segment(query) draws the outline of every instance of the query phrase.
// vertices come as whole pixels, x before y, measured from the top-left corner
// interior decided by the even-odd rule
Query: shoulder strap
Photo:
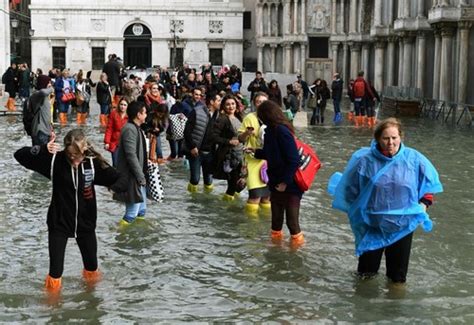
[[[53,181],[53,174],[54,164],[56,156],[56,154],[54,154],[52,158],[50,172],[50,177],[52,183]]]

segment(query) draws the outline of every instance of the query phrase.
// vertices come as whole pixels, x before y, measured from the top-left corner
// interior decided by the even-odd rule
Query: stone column
[[[256,8],[256,17],[255,21],[256,29],[256,36],[258,37],[262,37],[263,35],[263,6],[259,3]]]
[[[357,31],[357,0],[351,0],[350,3],[350,12],[349,29],[349,33],[351,34],[355,34]]]
[[[340,9],[341,7],[340,15],[341,19],[340,22],[340,33],[343,34],[345,33],[344,24],[345,26],[345,9],[344,0],[342,0],[341,2]]]
[[[426,67],[426,39],[425,32],[421,31],[419,31],[417,36],[418,42],[417,66],[416,88],[419,88],[424,96],[425,94],[424,83],[425,85],[425,78],[424,78]]]
[[[387,71],[386,76],[386,86],[393,86],[394,84],[395,61],[395,44],[396,38],[394,37],[389,37],[388,39],[387,52],[387,60],[386,67]]]
[[[301,64],[300,58],[301,60],[300,47],[296,45],[292,48],[293,55],[292,53],[293,59],[293,71],[292,69],[291,73],[300,73],[299,68],[300,70]]]
[[[467,95],[467,86],[469,66],[469,33],[472,23],[470,22],[459,22],[458,26],[459,30],[459,40],[460,44],[459,53],[459,78],[457,100],[460,103],[466,103]]]
[[[387,23],[388,26],[393,26],[394,14],[392,7],[393,9],[393,0],[384,0],[383,3],[384,3],[386,8],[388,8],[387,10],[388,14]]]
[[[299,17],[298,14],[298,0],[294,0],[293,3],[294,3],[293,12],[293,34],[298,34],[298,27],[297,29]]]
[[[276,72],[276,50],[277,44],[270,44],[271,50],[271,72]]]
[[[305,43],[301,43],[300,45],[300,49],[301,63],[300,73],[304,81],[306,74],[306,45]]]
[[[440,87],[439,96],[440,100],[449,101],[451,100],[451,75],[453,71],[452,67],[452,63],[453,37],[454,29],[451,25],[447,25],[442,26],[441,35],[441,61],[440,68],[441,66],[440,77]]]
[[[403,59],[402,63],[403,67],[403,79],[402,77],[403,83],[401,84],[405,87],[410,87],[412,86],[413,58],[413,37],[410,35],[408,35],[404,38],[403,43]]]
[[[375,43],[374,76],[374,85],[375,89],[379,92],[382,92],[384,87],[383,80],[384,63],[385,47],[385,42],[379,40]]]
[[[333,74],[337,72],[337,68],[338,50],[339,44],[338,42],[334,42],[331,44],[332,52],[332,72]]]
[[[358,3],[358,20],[357,29],[358,33],[362,33],[362,28],[364,13],[365,4],[365,0],[359,0]]]
[[[331,20],[331,32],[332,34],[336,34],[337,32],[336,26],[337,18],[337,2],[336,0],[332,0]]]
[[[350,45],[351,53],[351,64],[350,62],[351,69],[349,78],[356,78],[359,70],[360,58],[360,51],[361,47],[360,43],[353,42],[352,41]]]
[[[289,35],[290,33],[290,25],[291,21],[290,16],[290,0],[284,0],[283,5],[283,34],[285,35]]]
[[[402,15],[403,18],[409,18],[410,16],[410,0],[402,0],[403,4]]]
[[[342,75],[343,79],[346,83],[347,84],[350,78],[348,75],[348,63],[349,51],[349,47],[347,43],[343,43],[343,58],[342,71]]]
[[[306,18],[307,14],[306,9],[306,0],[302,0],[301,3],[301,13],[300,17],[301,27],[301,34],[306,34]]]
[[[375,27],[383,25],[382,20],[382,0],[375,0],[374,3],[374,25]]]
[[[257,43],[258,54],[257,63],[257,70],[263,72],[263,52],[264,44],[262,43]]]
[[[362,46],[362,58],[361,62],[362,70],[363,70],[365,74],[364,75],[366,79],[368,78],[369,74],[369,59],[371,43],[363,43]]]
[[[284,73],[288,74],[291,73],[292,63],[291,61],[292,43],[288,43],[284,44],[285,61],[284,66]]]
[[[265,13],[266,17],[266,21],[267,23],[265,27],[266,32],[266,36],[272,36],[271,20],[272,18],[271,8],[271,4],[267,4],[266,7],[267,8]]]
[[[436,26],[434,27],[435,45],[434,51],[433,74],[433,86],[432,97],[437,100],[439,99],[440,79],[440,75],[441,53],[441,33],[440,29]]]
[[[424,0],[418,0],[417,5],[417,18],[420,18],[425,17],[424,10]]]
[[[406,86],[404,85],[403,84],[403,73],[404,61],[403,63],[404,57],[404,44],[403,46],[404,41],[402,35],[399,39],[398,44],[398,49],[399,53],[398,60],[398,79],[397,86]]]

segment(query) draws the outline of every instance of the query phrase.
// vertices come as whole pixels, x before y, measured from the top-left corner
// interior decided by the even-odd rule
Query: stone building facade
[[[474,103],[474,92],[468,92],[468,85],[474,83],[474,38],[472,31],[474,18],[474,1],[470,0],[258,0],[255,5],[255,27],[258,69],[267,72],[302,73],[307,80],[311,81],[318,77],[330,80],[334,72],[340,72],[345,81],[354,78],[359,70],[364,70],[368,79],[380,90],[387,86],[400,86],[420,89],[424,97],[464,103]]]
[[[154,65],[169,66],[181,64],[185,62],[195,66],[209,62],[216,65],[227,64],[242,64],[242,54],[243,31],[242,25],[243,5],[241,0],[137,0],[133,1],[121,0],[32,0],[30,6],[32,26],[35,32],[32,42],[34,53],[32,60],[32,67],[47,70],[54,66],[68,67],[73,71],[80,69],[100,69],[108,54],[115,53],[129,66],[141,65],[150,66]]]
[[[9,9],[9,0],[0,0],[0,77],[4,73],[10,64],[10,57],[11,53],[10,44],[10,23],[9,18],[10,20]]]

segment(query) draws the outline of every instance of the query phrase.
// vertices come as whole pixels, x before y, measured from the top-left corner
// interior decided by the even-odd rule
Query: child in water
[[[119,177],[119,173],[105,161],[103,157],[96,151],[87,140],[82,130],[75,129],[68,132],[64,139],[64,150],[60,151],[60,145],[55,142],[55,135],[46,145],[20,148],[14,155],[15,159],[23,166],[37,172],[51,180],[52,184],[52,196],[47,215],[48,235],[48,243],[50,262],[49,271],[44,285],[49,292],[59,292],[61,285],[61,279],[63,271],[65,251],[68,238],[75,238],[81,252],[84,266],[83,277],[88,284],[93,284],[101,277],[98,270],[96,228],[97,213],[96,198],[94,185],[112,187]]]

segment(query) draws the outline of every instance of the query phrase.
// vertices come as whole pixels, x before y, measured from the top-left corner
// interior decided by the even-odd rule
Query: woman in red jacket
[[[122,127],[127,123],[128,117],[126,113],[128,105],[129,104],[126,98],[121,98],[118,105],[117,109],[112,111],[109,117],[107,127],[105,133],[104,140],[105,146],[104,144],[105,149],[111,152],[112,156],[112,163],[115,168],[117,164],[118,146]]]

